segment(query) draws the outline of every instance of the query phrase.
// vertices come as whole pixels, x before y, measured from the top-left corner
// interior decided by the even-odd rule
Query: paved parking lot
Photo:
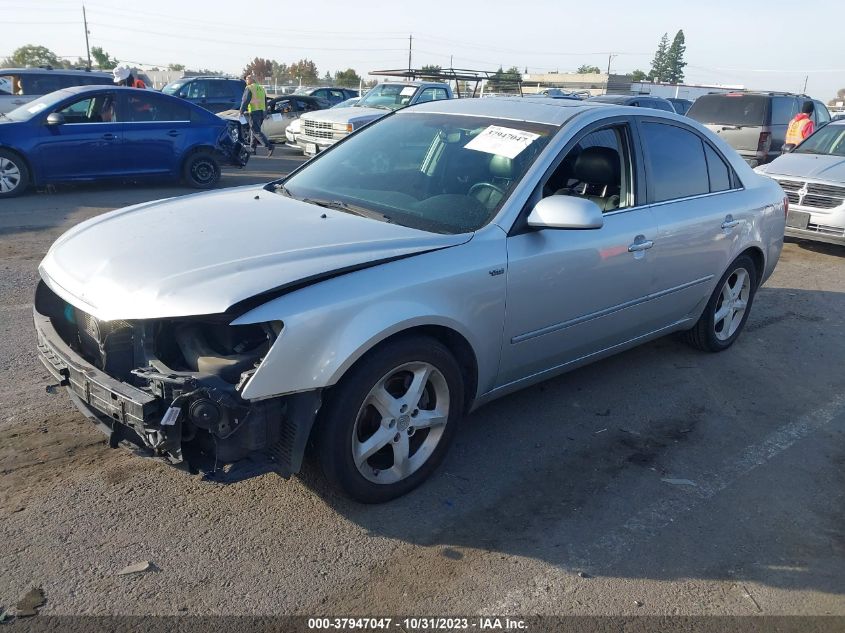
[[[119,206],[190,192],[170,185],[61,188],[3,202],[0,208],[0,469],[0,605],[11,605],[32,585],[41,585],[48,600],[42,614],[475,614],[845,614],[845,248],[788,242],[776,273],[757,296],[745,333],[729,352],[704,356],[671,336],[485,406],[464,421],[449,457],[431,481],[409,496],[383,506],[362,506],[333,495],[312,462],[300,477],[286,482],[271,474],[230,485],[214,484],[105,445],[104,438],[71,407],[65,394],[45,394],[46,374],[35,358],[30,309],[37,264],[52,241],[72,224]],[[225,172],[221,187],[261,182],[292,169],[301,160],[281,150],[271,159],[254,159],[246,170]],[[153,572],[118,577],[123,566],[151,560]]]

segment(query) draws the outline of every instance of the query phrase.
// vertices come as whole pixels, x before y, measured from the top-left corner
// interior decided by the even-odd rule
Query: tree
[[[245,76],[252,74],[256,77],[259,83],[264,82],[269,77],[273,77],[273,61],[271,60],[256,57],[254,60],[247,64],[242,74]]]
[[[301,80],[303,83],[312,82],[316,82],[319,76],[316,65],[312,60],[302,59],[297,62],[289,66],[289,71],[292,78]]]
[[[441,66],[437,65],[425,65],[421,67],[421,71],[420,76],[425,79],[428,78],[437,78],[442,70]]]
[[[676,34],[666,54],[666,81],[672,84],[677,84],[683,82],[684,78],[684,67],[688,64],[683,60],[685,52],[685,38],[683,30],[679,30]]]
[[[17,49],[4,61],[4,65],[8,67],[44,66],[63,67],[64,63],[60,60],[56,54],[44,46],[26,45]]]
[[[349,68],[344,71],[337,71],[334,78],[335,83],[339,86],[353,87],[357,88],[360,84],[361,78],[354,69]]]
[[[91,48],[91,55],[94,60],[97,67],[104,70],[110,70],[116,67],[119,63],[117,59],[111,58],[109,54],[103,50],[103,48],[95,46]]]
[[[521,75],[517,67],[513,66],[505,71],[500,67],[488,81],[487,89],[494,92],[499,91],[515,89],[518,82],[521,81]]]
[[[172,63],[168,65],[167,69],[170,71],[184,71],[186,67],[185,66],[184,64],[174,63]]]
[[[577,74],[600,74],[602,70],[598,67],[593,65],[585,65],[580,66],[577,70]]]
[[[666,79],[667,73],[667,57],[669,46],[668,33],[664,33],[659,43],[658,48],[652,61],[652,66],[649,74],[649,78],[656,82],[660,82]]]
[[[649,76],[643,71],[638,69],[631,72],[632,82],[638,82],[645,81]]]

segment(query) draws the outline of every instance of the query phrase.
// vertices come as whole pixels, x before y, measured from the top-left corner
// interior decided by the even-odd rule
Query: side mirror
[[[792,143],[788,144],[785,144],[782,148],[782,153],[788,153],[793,151],[797,146],[796,144],[790,144]]]
[[[540,200],[532,210],[527,220],[528,225],[537,228],[564,229],[597,229],[603,227],[603,217],[601,209],[591,200],[574,196],[562,195],[552,195]]]
[[[46,120],[46,124],[52,126],[65,124],[66,120],[63,114],[56,112],[52,112],[54,113],[49,114]]]

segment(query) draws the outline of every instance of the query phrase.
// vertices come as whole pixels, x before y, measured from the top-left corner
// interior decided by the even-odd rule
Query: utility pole
[[[618,55],[611,53],[609,53],[608,57],[607,76],[607,80],[606,84],[605,93],[609,92],[608,91],[610,78],[611,63],[613,59]]]
[[[412,68],[412,34],[410,34],[409,37],[409,43],[408,64],[408,70],[410,74],[410,72]]]
[[[450,69],[454,68],[453,67],[453,55],[450,55]]]
[[[83,4],[83,17],[85,33],[86,44],[87,60],[87,66],[90,71],[91,68],[91,59],[89,43],[89,31],[87,25],[87,18],[85,6]]]

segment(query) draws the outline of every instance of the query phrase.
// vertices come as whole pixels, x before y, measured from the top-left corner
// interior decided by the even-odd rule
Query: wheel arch
[[[757,246],[750,246],[738,254],[731,263],[741,256],[746,256],[750,257],[755,266],[755,270],[757,286],[756,290],[762,284],[765,271],[765,256],[762,249]]]
[[[367,349],[362,351],[355,361],[348,366],[338,378],[339,380],[361,362],[365,362],[367,356],[371,353],[396,341],[418,335],[430,337],[441,343],[452,353],[460,368],[464,384],[464,414],[468,413],[472,406],[475,399],[478,383],[478,360],[472,345],[460,332],[447,326],[439,324],[420,324],[401,330],[374,342]]]

